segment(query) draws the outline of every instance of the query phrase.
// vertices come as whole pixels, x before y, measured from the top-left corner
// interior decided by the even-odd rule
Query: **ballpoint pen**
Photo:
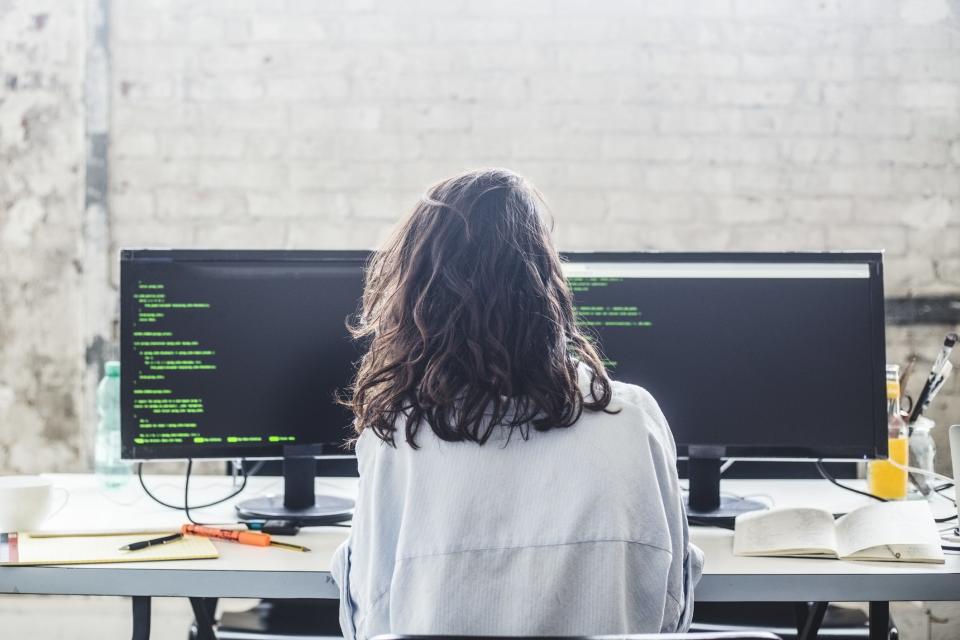
[[[929,391],[924,405],[923,410],[929,405],[943,387],[945,382],[949,379],[953,369],[952,363],[949,360],[942,369],[939,375],[932,385]]]
[[[158,545],[162,545],[179,540],[183,537],[183,533],[177,533],[166,536],[132,543],[119,548],[123,551],[135,551]]]
[[[957,333],[948,333],[945,337],[944,342],[937,355],[932,366],[926,382],[914,405],[909,417],[908,422],[912,424],[921,414],[927,403],[930,391],[937,379],[941,374],[943,369],[947,362],[952,349],[959,339]]]

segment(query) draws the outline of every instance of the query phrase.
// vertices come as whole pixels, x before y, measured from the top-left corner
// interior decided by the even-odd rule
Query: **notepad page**
[[[136,551],[121,551],[120,547],[150,538],[142,535],[126,535],[95,537],[34,538],[28,534],[19,534],[16,543],[16,559],[11,555],[4,564],[29,565],[123,563],[218,558],[217,549],[207,537],[187,536],[177,541]]]
[[[902,501],[878,503],[859,508],[840,518],[836,523],[838,544],[838,551],[841,557],[852,556],[865,550],[877,547],[898,545],[908,549],[912,547],[940,547],[939,533],[928,504],[924,501]]]
[[[837,548],[833,517],[831,513],[820,509],[798,508],[789,508],[747,513],[737,517],[735,526],[734,555],[836,555]]]

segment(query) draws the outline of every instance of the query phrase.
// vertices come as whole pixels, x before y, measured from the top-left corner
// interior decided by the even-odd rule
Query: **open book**
[[[787,508],[741,514],[736,520],[734,542],[734,554],[741,556],[786,556],[838,558],[856,560],[943,563],[944,559],[938,530],[928,504],[924,501],[878,503],[859,508],[835,520],[829,511],[813,508]]]

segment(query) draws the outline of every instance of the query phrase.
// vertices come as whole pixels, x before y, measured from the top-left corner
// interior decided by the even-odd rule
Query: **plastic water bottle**
[[[121,459],[120,408],[120,363],[115,361],[107,361],[105,365],[105,374],[98,387],[97,394],[97,405],[100,417],[96,432],[95,449],[95,470],[101,484],[108,488],[119,488],[129,481],[131,473],[131,466]]]
[[[931,431],[935,426],[935,422],[921,415],[913,424],[913,431],[909,437],[909,457],[911,466],[930,472],[934,472],[935,466],[936,446]],[[918,498],[926,498],[937,483],[933,480],[933,476],[924,474],[914,473],[913,477],[918,487],[911,486],[911,497]]]

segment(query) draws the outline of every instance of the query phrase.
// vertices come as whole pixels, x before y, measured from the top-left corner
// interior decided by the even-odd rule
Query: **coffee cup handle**
[[[50,512],[47,518],[51,518],[55,516],[61,512],[66,506],[69,502],[70,494],[69,490],[63,487],[55,486],[51,488],[53,492],[54,491],[62,492],[62,500],[60,504],[54,509]]]

